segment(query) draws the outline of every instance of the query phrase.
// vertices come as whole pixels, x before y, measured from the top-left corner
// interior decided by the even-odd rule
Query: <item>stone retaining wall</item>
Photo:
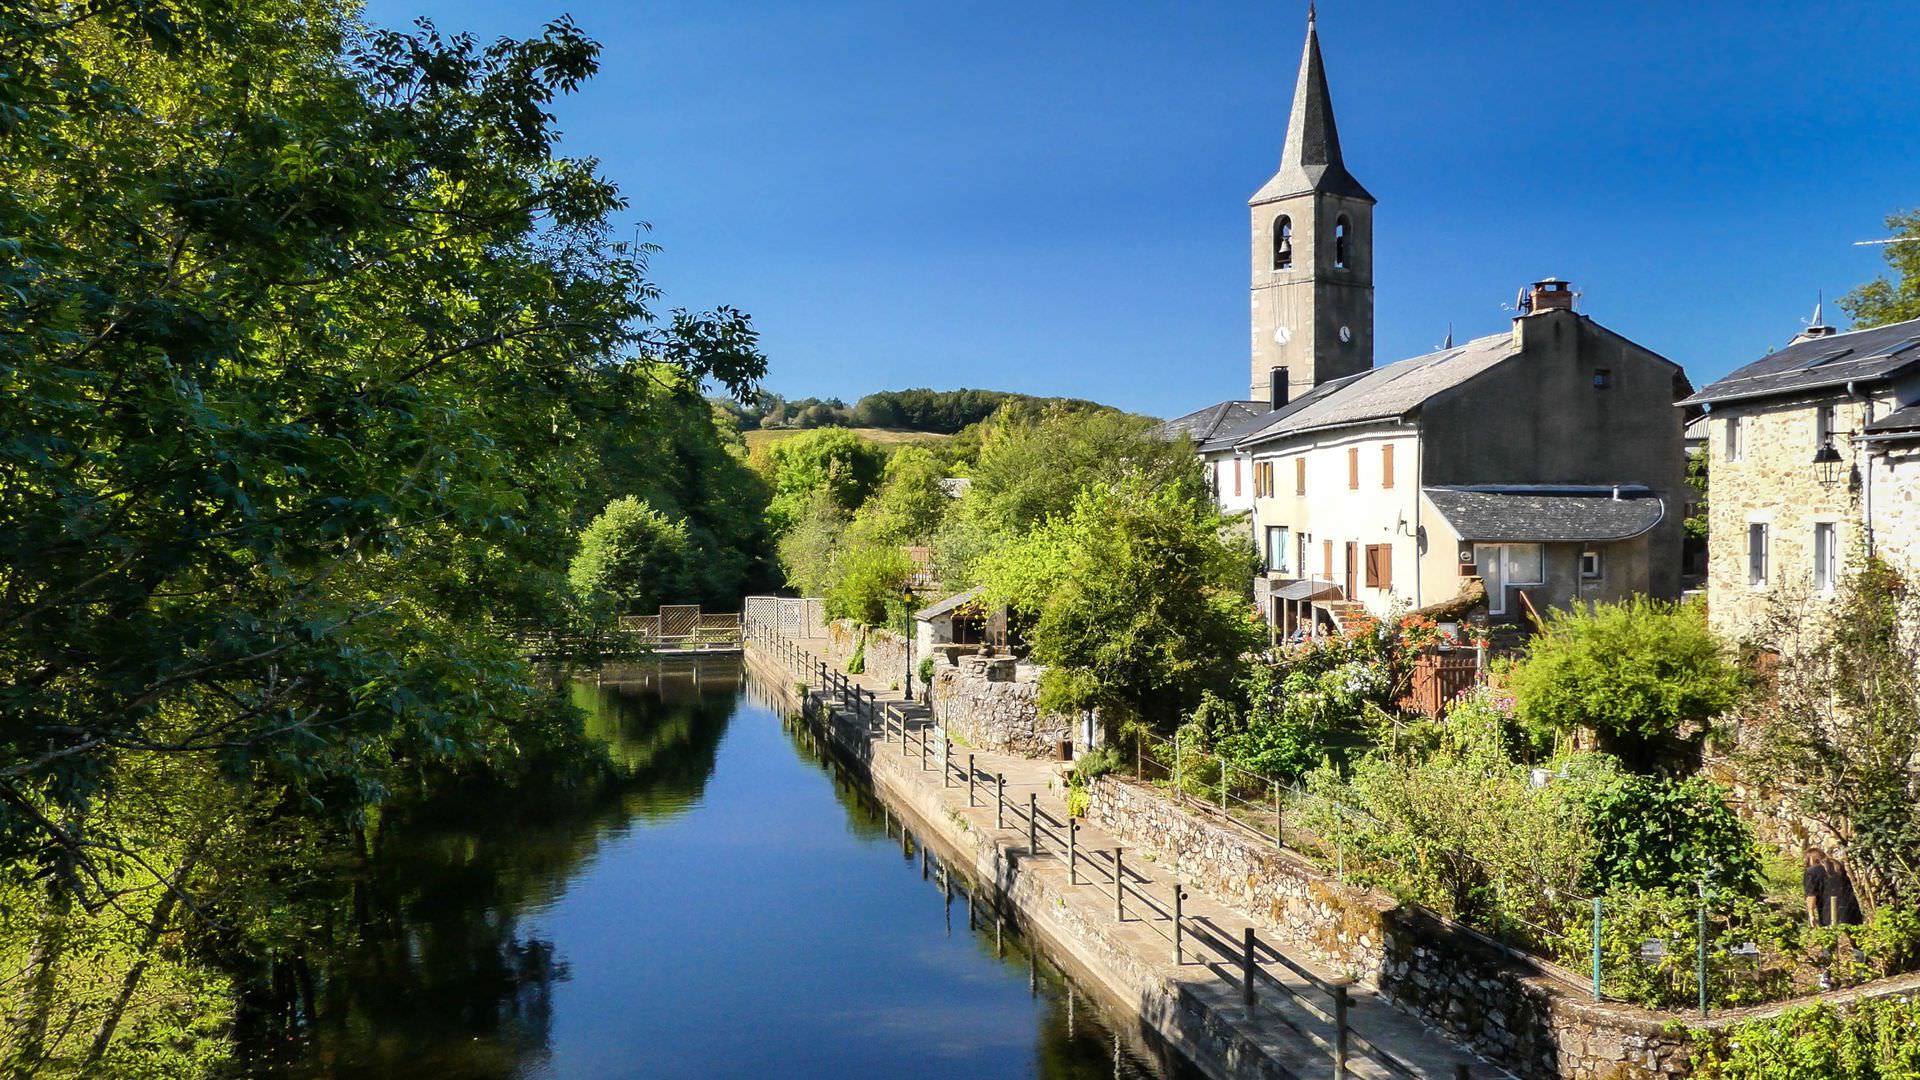
[[[827,623],[826,658],[842,670],[860,648],[859,644],[864,634],[864,672],[885,679],[891,684],[899,684],[907,671],[908,644],[900,634],[888,630],[862,627],[850,620],[840,619]]]
[[[1176,856],[1182,877],[1251,914],[1284,947],[1375,986],[1397,1005],[1528,1078],[1640,1080],[1686,1075],[1690,1045],[1686,1035],[1664,1033],[1666,1017],[1633,1007],[1578,1000],[1564,984],[1470,930],[1417,909],[1406,908],[1378,892],[1344,886],[1297,857],[1206,810],[1178,805],[1154,789],[1109,775],[1092,784],[1088,819],[1170,865]]]
[[[1037,705],[1038,683],[1013,680],[1013,662],[1009,659],[994,661],[979,657],[961,657],[958,665],[937,666],[932,691],[932,707],[936,720],[949,734],[974,747],[1014,752],[1031,757],[1056,756],[1060,740],[1073,738],[1073,725],[1067,717],[1041,714]]]

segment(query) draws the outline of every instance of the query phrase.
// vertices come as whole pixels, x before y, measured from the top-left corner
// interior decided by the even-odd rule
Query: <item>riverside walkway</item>
[[[1084,822],[1072,831],[1073,869],[1068,867],[1066,790],[1056,763],[954,744],[950,763],[939,760],[946,747],[923,702],[905,703],[884,676],[848,675],[822,663],[828,652],[825,638],[757,637],[749,628],[749,652],[786,671],[842,714],[887,717],[873,726],[839,727],[840,738],[865,730],[867,745],[850,749],[871,762],[889,764],[888,781],[913,785],[915,798],[994,846],[996,858],[1061,909],[1045,912],[1052,923],[1089,927],[1114,967],[1125,966],[1131,983],[1161,981],[1208,1014],[1205,1024],[1222,1024],[1267,1061],[1238,1061],[1235,1074],[1253,1076],[1419,1078],[1438,1080],[1509,1077],[1513,1074],[1470,1053],[1359,985],[1313,962],[1278,951],[1249,915],[1188,883],[1174,902],[1174,868],[1124,851],[1116,838]],[[1124,883],[1117,922],[1113,883],[1117,849]],[[869,705],[847,709],[843,693],[855,687]],[[972,787],[963,781],[969,762],[975,774]],[[1250,1008],[1246,988],[1250,982],[1255,990]]]

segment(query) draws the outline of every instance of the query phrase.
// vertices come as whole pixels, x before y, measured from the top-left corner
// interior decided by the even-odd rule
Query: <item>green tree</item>
[[[1038,616],[1030,638],[1033,658],[1048,665],[1041,687],[1041,707],[1058,713],[1098,708],[1112,725],[1134,718],[1167,730],[1200,702],[1203,693],[1228,691],[1243,654],[1261,641],[1247,594],[1253,563],[1251,548],[1222,539],[1227,522],[1207,500],[1193,497],[1199,465],[1189,456],[1193,478],[1171,485],[1150,474],[1127,473],[1115,482],[1085,488],[1069,508],[985,559],[981,575],[988,598]]]
[[[601,505],[590,477],[618,440],[609,425],[660,417],[663,384],[747,390],[765,368],[750,321],[736,311],[657,313],[645,248],[612,239],[625,202],[589,161],[556,157],[550,104],[595,73],[599,48],[563,19],[527,42],[369,30],[324,0],[96,4],[30,0],[0,7],[0,479],[0,789],[0,878],[25,934],[25,1008],[8,1001],[9,1071],[48,1058],[111,1075],[192,1075],[200,1064],[120,1058],[128,1046],[199,1047],[222,1021],[220,980],[181,969],[182,957],[245,953],[295,938],[254,876],[308,840],[360,831],[396,786],[437,766],[511,760],[542,734],[549,712],[511,638],[521,625],[569,619],[568,540]],[[180,937],[183,920],[202,928],[198,954]],[[89,942],[122,945],[111,964]],[[85,1014],[49,1011],[85,999]]]
[[[943,486],[946,470],[939,456],[924,447],[902,446],[888,456],[883,482],[875,494],[858,510],[853,527],[854,542],[899,546],[928,542],[936,532],[953,501]]]
[[[626,497],[613,501],[582,533],[578,550],[569,569],[570,584],[582,598],[605,599],[619,614],[652,613],[663,603],[681,603],[698,599],[695,553],[686,522],[671,520],[637,498]]]
[[[1689,725],[1700,728],[1734,704],[1742,692],[1743,680],[1724,647],[1707,628],[1702,607],[1636,598],[1612,604],[1597,604],[1591,611],[1569,610],[1549,613],[1544,633],[1532,640],[1527,656],[1512,670],[1511,684],[1520,718],[1538,731],[1565,732],[1577,728],[1593,728],[1624,760],[1645,769],[1658,758],[1662,746]]]
[[[805,596],[824,597],[840,578],[842,557],[850,516],[827,488],[821,487],[812,493],[801,516],[778,539],[778,558],[788,584]]]
[[[820,429],[772,444],[758,463],[772,490],[767,516],[776,535],[795,524],[817,491],[826,491],[840,509],[850,513],[864,503],[878,485],[885,465],[886,455],[881,448],[851,432],[835,428]]]
[[[871,626],[897,626],[905,609],[904,591],[914,569],[913,561],[897,546],[869,545],[849,549],[842,562],[837,578],[826,591],[827,613],[830,618],[846,618]]]
[[[1856,328],[1866,328],[1920,318],[1920,209],[1890,214],[1884,223],[1895,242],[1883,246],[1884,257],[1893,274],[1892,279],[1883,276],[1859,286],[1840,300],[1841,307],[1849,314]]]

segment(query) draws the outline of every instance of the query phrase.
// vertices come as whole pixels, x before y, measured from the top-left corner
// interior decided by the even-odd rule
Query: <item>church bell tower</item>
[[[1368,370],[1373,364],[1373,251],[1371,225],[1374,198],[1345,168],[1316,32],[1312,7],[1279,170],[1250,200],[1252,264],[1251,283],[1251,398],[1263,401],[1275,396],[1283,401],[1326,381]]]

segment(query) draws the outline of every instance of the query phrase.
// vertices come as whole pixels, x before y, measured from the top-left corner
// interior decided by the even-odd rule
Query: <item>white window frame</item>
[[[1837,588],[1839,574],[1837,521],[1816,521],[1811,549],[1813,554],[1813,578],[1815,590],[1823,595],[1832,595]]]
[[[1746,444],[1743,417],[1736,415],[1725,418],[1724,458],[1729,462],[1739,462],[1744,460]]]
[[[1580,577],[1584,580],[1598,580],[1604,577],[1604,559],[1602,551],[1589,549],[1581,551],[1580,560]]]
[[[1763,589],[1767,586],[1770,575],[1770,523],[1763,521],[1748,521],[1747,526],[1746,555],[1747,567],[1746,577],[1749,587]],[[1756,537],[1759,542],[1756,549]]]
[[[1838,406],[1834,404],[1822,404],[1815,407],[1815,448],[1817,449],[1825,445],[1832,439],[1838,426]]]

